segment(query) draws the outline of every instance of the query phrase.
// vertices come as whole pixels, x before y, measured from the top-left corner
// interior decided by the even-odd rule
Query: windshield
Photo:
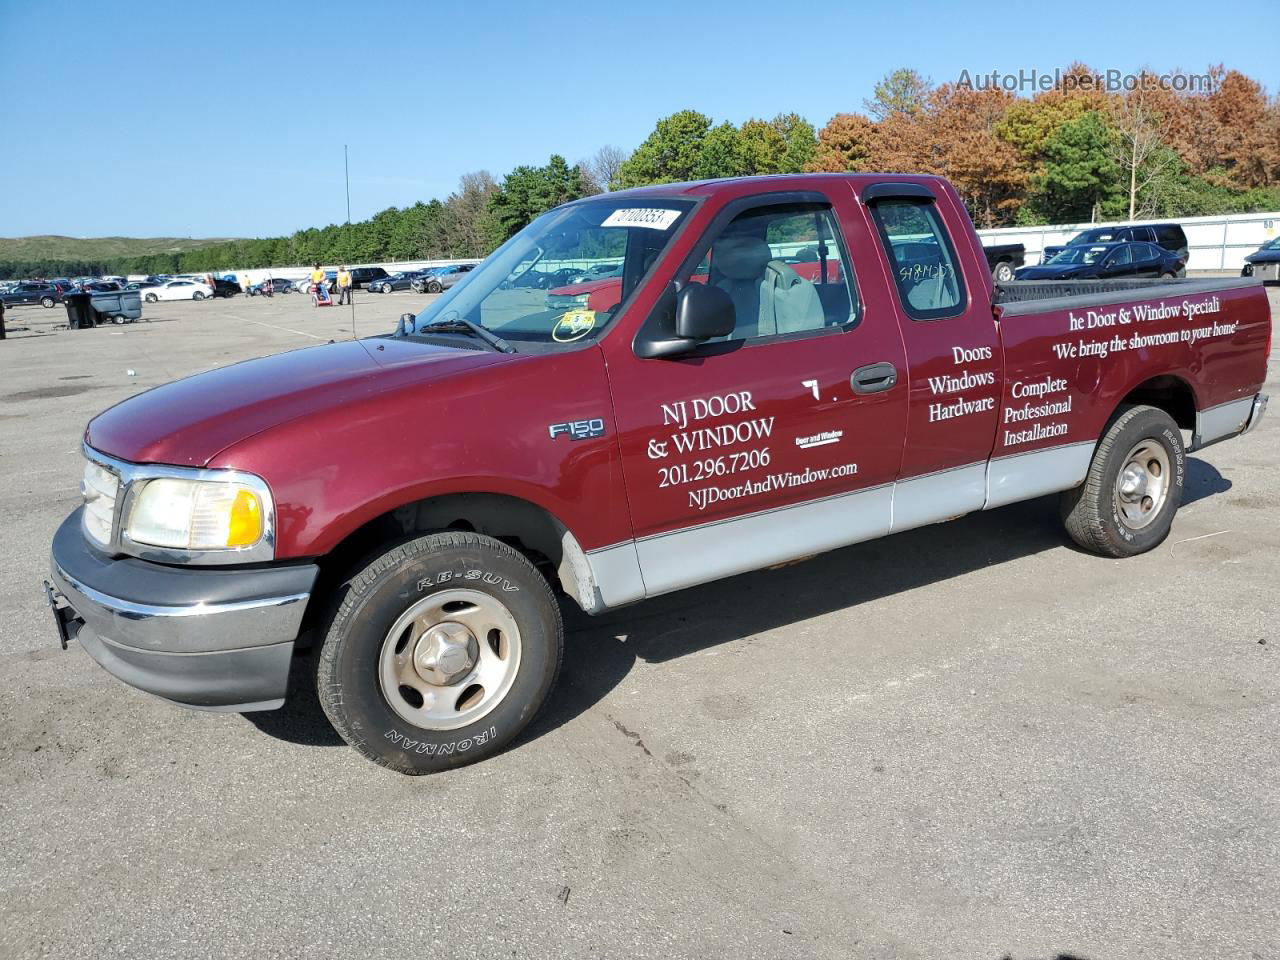
[[[1090,265],[1100,260],[1111,248],[1107,246],[1079,247],[1074,246],[1063,250],[1053,257],[1048,263],[1053,264],[1067,264]]]
[[[1113,240],[1116,234],[1115,230],[1111,228],[1099,228],[1084,231],[1069,241],[1069,245],[1074,246],[1095,243],[1107,242]]]
[[[693,201],[661,198],[611,198],[607,196],[554,209],[530,223],[474,269],[463,273],[457,283],[416,317],[413,333],[437,335],[429,326],[464,320],[483,326],[516,346],[569,344],[593,339],[607,327],[624,301],[639,287],[693,206]],[[583,275],[595,281],[612,275],[618,279],[580,294],[581,286],[568,297],[561,290]]]

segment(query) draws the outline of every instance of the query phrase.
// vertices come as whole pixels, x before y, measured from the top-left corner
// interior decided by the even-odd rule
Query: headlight
[[[548,308],[557,309],[584,309],[588,307],[590,299],[590,294],[585,293],[577,295],[560,295],[550,296],[546,299]]]
[[[270,506],[266,491],[245,483],[163,477],[138,482],[133,492],[131,508],[123,526],[123,537],[141,545],[193,551],[244,549],[260,544],[266,534]]]

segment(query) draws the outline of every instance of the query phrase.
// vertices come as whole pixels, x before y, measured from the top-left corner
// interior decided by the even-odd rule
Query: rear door
[[[882,535],[891,525],[892,484],[899,469],[905,420],[904,355],[896,320],[872,281],[872,297],[861,297],[849,249],[867,250],[871,241],[843,184],[833,180],[838,192],[804,191],[749,196],[729,202],[713,215],[645,325],[672,324],[676,285],[711,284],[728,294],[737,320],[733,335],[669,358],[641,358],[629,343],[608,358],[623,465],[645,592],[649,596]],[[817,260],[788,263],[813,248]]]
[[[967,223],[967,215],[951,192],[919,184],[897,182],[868,185],[861,193],[884,252],[888,283],[896,295],[895,307],[903,333],[909,379],[906,439],[901,475],[894,497],[893,529],[906,529],[983,508],[986,496],[986,468],[997,430],[1002,382],[1002,357],[990,301],[985,258],[968,235],[953,238],[947,223]]]

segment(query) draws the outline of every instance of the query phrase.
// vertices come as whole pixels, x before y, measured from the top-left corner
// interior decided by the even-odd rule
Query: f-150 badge
[[[570,439],[574,441],[599,437],[605,434],[605,425],[603,419],[599,418],[587,419],[549,425],[549,437],[554,440],[561,435],[568,435]]]

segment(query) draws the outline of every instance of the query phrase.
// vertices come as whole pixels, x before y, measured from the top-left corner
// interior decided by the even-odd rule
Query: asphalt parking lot
[[[143,388],[243,359],[353,335],[349,308],[316,309],[300,297],[147,305],[148,322],[69,332],[62,309],[13,308],[0,350],[0,664],[0,957],[483,957],[1272,958],[1280,955],[1280,782],[1275,731],[1280,721],[1280,488],[1280,410],[1247,437],[1191,455],[1185,503],[1168,542],[1127,562],[1099,559],[1070,547],[1051,499],[1013,506],[658,599],[595,619],[567,609],[566,666],[550,707],[515,748],[488,762],[433,777],[406,779],[359,759],[329,729],[297,666],[298,691],[281,712],[241,716],[182,711],[120,684],[76,648],[61,652],[40,588],[53,529],[79,501],[80,434],[91,415]],[[357,296],[355,333],[380,333],[427,298],[408,293]],[[1280,340],[1273,344],[1268,391],[1280,403]]]

